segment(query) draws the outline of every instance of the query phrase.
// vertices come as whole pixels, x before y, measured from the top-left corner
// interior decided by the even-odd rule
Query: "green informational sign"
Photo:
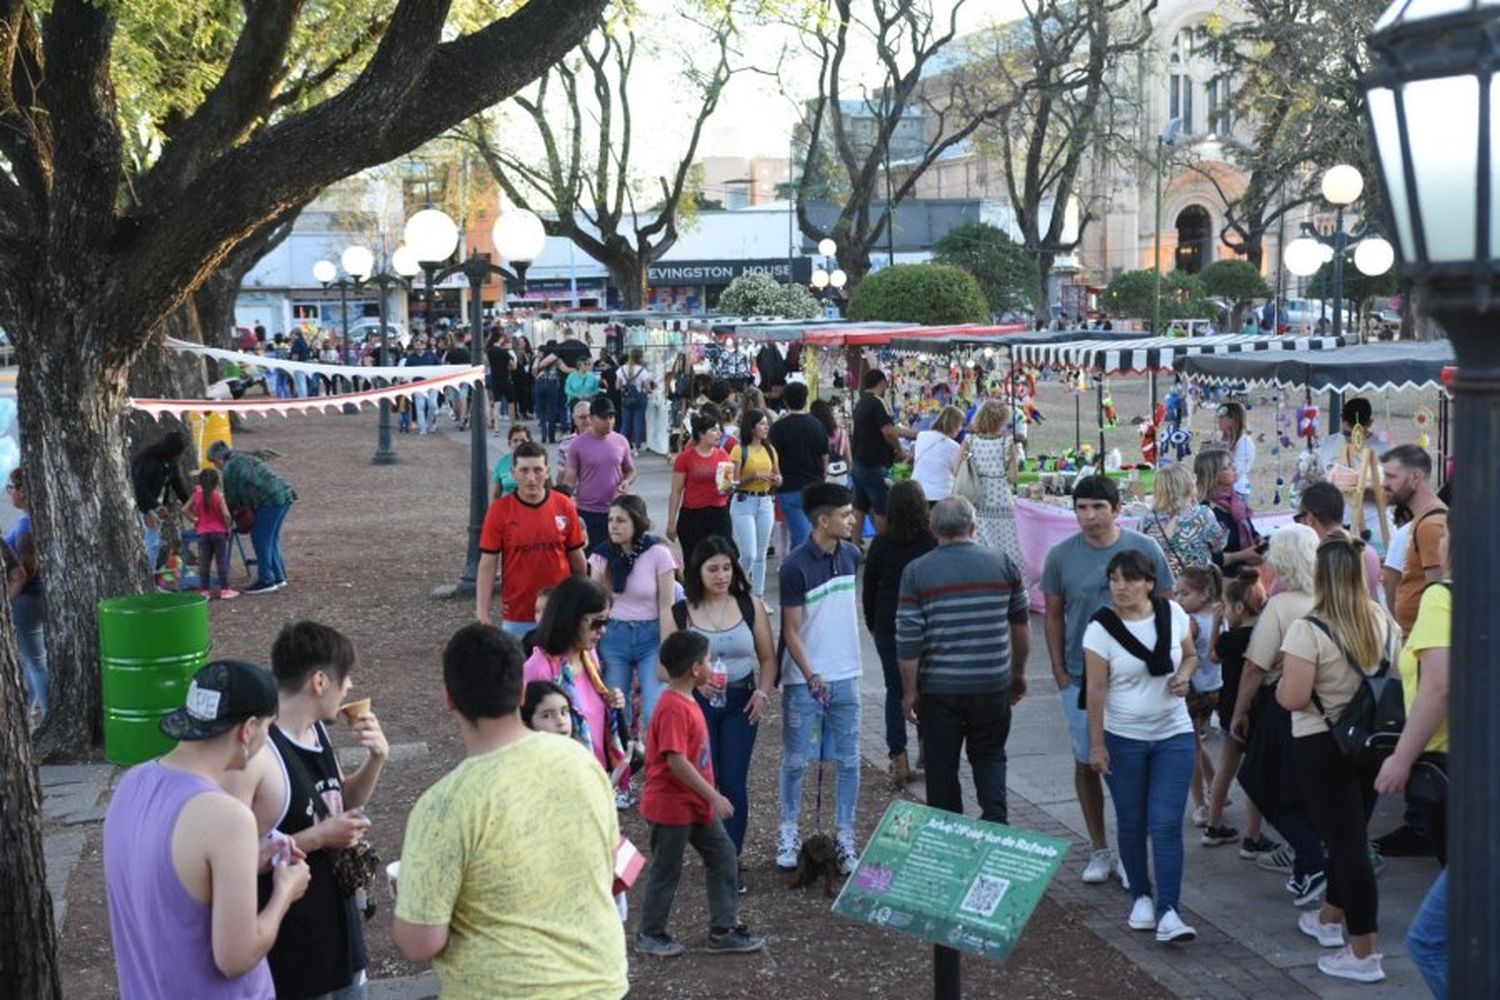
[[[1004,825],[976,820],[911,802],[897,801],[888,808],[857,866],[833,905],[833,912],[999,961],[1008,956],[1070,846],[1067,841]]]

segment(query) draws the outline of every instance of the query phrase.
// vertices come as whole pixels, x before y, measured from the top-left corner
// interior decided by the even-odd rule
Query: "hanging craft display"
[[[1434,422],[1434,417],[1430,408],[1423,403],[1414,410],[1412,419],[1418,433],[1417,444],[1424,449],[1428,449],[1430,442],[1430,431]]]
[[[1297,428],[1297,436],[1307,439],[1310,448],[1316,440],[1318,435],[1317,431],[1319,416],[1319,407],[1309,404],[1299,405],[1296,412]]]

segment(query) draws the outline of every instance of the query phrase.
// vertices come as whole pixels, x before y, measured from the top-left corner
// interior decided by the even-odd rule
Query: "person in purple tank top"
[[[190,684],[185,706],[161,719],[161,732],[180,743],[163,757],[131,768],[115,791],[104,822],[104,863],[110,923],[122,1000],[193,997],[197,1000],[269,1000],[276,994],[266,959],[288,907],[306,891],[310,876],[304,856],[290,840],[260,840],[252,810],[219,787],[224,773],[242,769],[265,743],[277,709],[277,687],[269,672],[249,662],[219,659],[204,666]],[[266,905],[257,912],[257,871],[272,868],[273,889]]]

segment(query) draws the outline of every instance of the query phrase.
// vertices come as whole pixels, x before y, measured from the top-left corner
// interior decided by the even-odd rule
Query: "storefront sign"
[[[805,257],[796,257],[790,263],[787,259],[726,260],[663,262],[649,268],[649,282],[653,285],[696,285],[719,286],[727,285],[735,278],[745,274],[766,274],[782,282],[806,283],[811,277],[811,260]]]
[[[981,821],[899,800],[888,808],[857,866],[833,905],[833,912],[999,961],[1008,956],[1070,846],[1067,841],[1004,825]]]

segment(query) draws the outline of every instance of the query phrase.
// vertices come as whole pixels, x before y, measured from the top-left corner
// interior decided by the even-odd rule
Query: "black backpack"
[[[1375,769],[1394,751],[1406,719],[1402,684],[1399,674],[1392,673],[1389,655],[1383,655],[1375,674],[1366,674],[1349,651],[1334,635],[1326,623],[1311,615],[1305,619],[1329,637],[1342,653],[1348,666],[1360,680],[1360,686],[1336,719],[1330,719],[1316,693],[1312,693],[1312,702],[1323,717],[1339,749],[1351,764],[1362,769]]]

